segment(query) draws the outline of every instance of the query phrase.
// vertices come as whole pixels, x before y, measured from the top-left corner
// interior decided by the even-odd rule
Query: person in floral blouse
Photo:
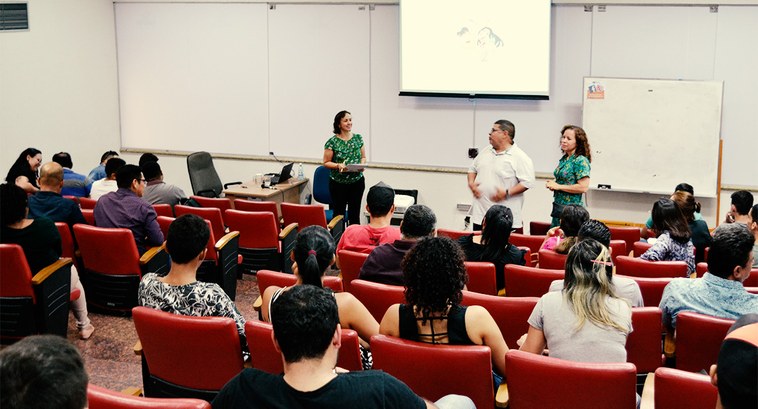
[[[565,205],[574,204],[583,206],[582,195],[588,190],[590,181],[590,170],[591,154],[590,147],[586,133],[582,128],[572,125],[567,125],[562,128],[561,134],[560,145],[563,154],[554,172],[555,178],[546,182],[546,187],[554,193],[553,208],[551,213],[552,221],[552,227],[558,226],[560,222],[560,216]]]
[[[362,171],[356,172],[348,171],[347,165],[366,163],[365,145],[361,135],[352,133],[352,117],[349,111],[341,111],[334,117],[333,128],[334,135],[327,140],[324,147],[323,165],[331,170],[329,185],[334,215],[345,215],[346,207],[349,211],[347,218],[348,224],[360,224],[361,203],[365,186],[365,181]]]

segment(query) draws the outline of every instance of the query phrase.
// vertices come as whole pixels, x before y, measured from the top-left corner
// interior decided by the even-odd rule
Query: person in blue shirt
[[[63,186],[61,194],[65,196],[88,197],[90,192],[93,181],[81,174],[76,173],[72,170],[73,164],[70,154],[66,152],[60,152],[53,155],[52,161],[59,164],[63,167]]]

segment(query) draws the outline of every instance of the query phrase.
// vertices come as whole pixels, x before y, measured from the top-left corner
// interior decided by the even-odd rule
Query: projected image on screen
[[[414,0],[401,0],[401,94],[417,95],[434,94],[497,96],[546,97],[549,93],[550,26],[550,0],[470,0],[466,1]]]

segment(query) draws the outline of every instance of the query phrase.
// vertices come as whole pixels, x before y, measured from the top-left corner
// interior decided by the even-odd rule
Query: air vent
[[[0,5],[0,31],[15,30],[25,30],[29,29],[27,3],[4,3]]]

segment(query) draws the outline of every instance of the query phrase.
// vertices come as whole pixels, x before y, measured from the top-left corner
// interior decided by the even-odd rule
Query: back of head
[[[683,182],[679,184],[675,187],[674,191],[682,191],[687,192],[694,196],[694,189],[692,185]]]
[[[60,152],[55,154],[54,154],[52,158],[52,161],[61,165],[62,167],[71,169],[73,166],[72,159],[69,153],[65,152]]]
[[[155,154],[151,153],[145,153],[140,156],[138,163],[138,164],[141,168],[145,163],[152,162],[157,162],[160,160],[159,159]]]
[[[753,205],[754,201],[753,195],[749,191],[743,190],[734,192],[731,196],[731,203],[735,208],[737,212],[741,215],[747,215]]]
[[[589,238],[597,241],[606,247],[610,247],[611,233],[608,227],[603,223],[594,219],[590,219],[583,223],[578,232],[577,236],[580,241]]]
[[[323,227],[314,225],[306,227],[298,233],[295,246],[293,253],[299,275],[303,284],[310,284],[318,287],[322,287],[321,278],[328,267],[332,264],[335,254],[335,243],[329,231]]]
[[[513,224],[513,217],[512,212],[508,207],[501,205],[492,205],[485,214],[483,221],[481,244],[485,246],[485,248],[481,258],[485,260],[495,260],[500,258],[509,242]]]
[[[660,231],[668,231],[672,239],[681,243],[685,243],[690,239],[691,233],[687,222],[682,211],[679,207],[673,200],[663,198],[654,203],[652,211],[652,218],[655,228]]]
[[[459,244],[446,237],[431,237],[420,240],[406,255],[401,264],[405,287],[405,298],[408,303],[415,306],[426,316],[433,312],[442,312],[450,305],[459,305],[462,295],[462,290],[468,279],[464,263],[464,256]]]
[[[696,202],[694,197],[691,193],[681,190],[677,190],[670,198],[675,202],[682,212],[684,216],[687,223],[690,223],[695,220],[695,212],[698,212],[700,209],[700,204]]]
[[[587,238],[574,245],[568,253],[565,270],[564,294],[574,312],[577,317],[577,329],[582,327],[587,320],[598,326],[614,328],[626,333],[630,330],[619,324],[607,306],[607,297],[617,298],[612,282],[612,265],[610,252],[607,247],[593,239]]]
[[[433,211],[427,206],[418,204],[414,204],[406,209],[400,227],[401,233],[405,239],[416,239],[430,236],[434,232],[436,224],[436,217]]]
[[[185,264],[196,258],[206,248],[210,235],[210,230],[206,221],[202,218],[193,214],[186,214],[177,218],[171,223],[167,232],[166,243],[166,247],[167,251],[171,257],[172,262],[179,264]]]
[[[126,162],[122,159],[117,157],[113,157],[108,159],[105,166],[106,177],[110,177],[111,175],[115,173],[122,167],[126,165]]]
[[[143,174],[145,179],[149,182],[158,179],[162,175],[162,171],[159,164],[156,162],[147,162],[140,165]]]
[[[499,120],[494,123],[500,126],[500,130],[507,132],[509,136],[510,136],[512,140],[515,140],[515,125],[510,121],[502,119]]]
[[[755,239],[746,226],[739,223],[733,223],[731,224],[721,224],[714,230],[713,237],[713,241],[710,247],[707,261],[708,265],[708,272],[722,278],[727,278],[732,275],[736,267],[745,267],[750,268],[747,265]]]
[[[27,337],[0,352],[0,407],[11,409],[80,409],[86,407],[88,377],[81,357],[77,349],[64,338],[52,335],[37,335]]]
[[[117,152],[110,150],[105,152],[101,155],[100,163],[104,163],[105,162],[109,159],[114,157],[118,157],[119,156],[118,152]]]
[[[0,185],[0,223],[3,227],[17,222],[26,217],[26,212],[28,201],[26,192],[24,190],[13,183],[4,183]]]
[[[338,311],[335,297],[330,291],[310,285],[298,285],[285,291],[273,302],[271,314],[274,335],[286,362],[291,363],[300,361],[304,359],[318,359],[323,357],[331,341],[339,321]]]
[[[750,217],[752,221],[753,224],[758,224],[758,203],[751,208],[750,215]],[[750,227],[753,228],[753,227],[752,223]]]
[[[134,180],[140,180],[142,177],[142,173],[139,167],[135,165],[128,164],[123,166],[116,171],[116,176],[117,186],[120,188],[130,188]]]
[[[739,318],[730,329],[728,334],[723,342],[719,353],[717,365],[717,383],[720,401],[725,409],[753,409],[758,407],[758,359],[758,314],[748,314]]]
[[[367,206],[372,217],[379,217],[387,215],[391,211],[394,204],[395,192],[391,187],[381,182],[378,183],[370,188],[367,194]]]
[[[560,227],[566,237],[576,237],[582,224],[588,220],[589,220],[589,213],[583,206],[570,204],[565,206],[561,214],[560,221]]]
[[[63,180],[63,167],[61,164],[54,162],[49,162],[42,165],[40,169],[39,182],[41,187],[58,188]]]

